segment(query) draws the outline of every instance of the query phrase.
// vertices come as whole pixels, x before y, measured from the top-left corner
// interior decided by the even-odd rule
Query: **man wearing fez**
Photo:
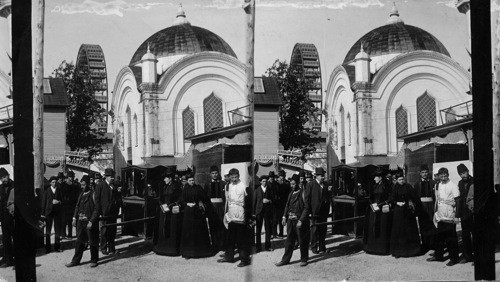
[[[1,267],[9,267],[14,265],[13,235],[14,229],[14,205],[13,201],[14,193],[14,182],[10,178],[9,174],[5,168],[0,168],[0,217],[2,232],[3,256]]]
[[[260,184],[256,186],[254,193],[254,202],[253,204],[254,216],[256,219],[256,251],[259,252],[262,250],[261,241],[261,236],[263,222],[265,229],[265,251],[272,251],[271,246],[271,236],[273,225],[273,204],[276,198],[274,190],[267,184],[268,176],[262,175],[259,179]]]
[[[298,175],[294,174],[290,182],[292,191],[288,196],[282,220],[287,229],[287,236],[285,244],[285,252],[280,262],[276,263],[277,267],[289,264],[292,256],[296,241],[298,241],[300,249],[300,266],[306,266],[308,261],[309,233],[310,193],[307,193],[303,186],[299,185],[300,179]]]
[[[472,235],[474,223],[473,220],[473,209],[469,208],[472,207],[470,203],[473,202],[473,197],[470,197],[469,194],[473,194],[473,189],[474,181],[473,177],[469,173],[468,168],[462,163],[457,166],[457,171],[461,179],[458,184],[459,189],[460,193],[459,205],[457,205],[457,217],[461,218],[462,236],[463,248],[463,252],[461,258],[460,263],[465,263],[473,261],[473,240]],[[468,196],[469,198],[469,205],[467,201]]]
[[[100,182],[96,185],[95,196],[96,206],[93,217],[103,216],[102,225],[100,235],[100,247],[101,251],[104,255],[113,254],[116,252],[115,246],[116,226],[103,226],[106,224],[111,224],[116,223],[119,210],[121,206],[121,193],[114,184],[114,178],[115,174],[112,168],[105,168],[105,181]]]
[[[420,230],[422,243],[422,247],[423,252],[427,252],[430,248],[431,249],[434,226],[433,224],[434,208],[435,196],[434,189],[435,183],[430,177],[429,170],[428,166],[424,164],[420,168],[420,180],[414,184],[414,188],[418,197],[421,199],[422,206],[418,208],[417,214],[419,223]]]
[[[69,171],[65,180],[61,185],[61,190],[63,194],[63,199],[62,203],[63,211],[63,231],[62,236],[65,237],[72,238],[72,230],[73,228],[72,223],[72,219],[73,215],[76,205],[76,203],[80,194],[80,188],[74,181],[74,171]]]
[[[276,220],[278,224],[278,236],[283,238],[283,231],[284,227],[281,220],[283,216],[284,211],[290,190],[290,184],[285,178],[287,173],[283,170],[280,170],[278,174],[279,178],[278,177],[277,185],[278,189],[276,193]]]
[[[324,184],[325,174],[324,168],[320,167],[315,169],[315,178],[317,178],[306,185],[306,189],[310,194],[311,216],[311,249],[314,254],[318,254],[320,252],[326,252],[326,248],[325,241],[327,228],[326,225],[314,226],[314,224],[326,222],[330,207],[330,193],[327,186]]]
[[[210,229],[211,234],[214,247],[222,250],[225,236],[225,228],[223,225],[224,210],[225,200],[225,182],[220,180],[219,170],[217,166],[210,166],[210,181],[204,185],[204,189],[211,201],[214,207],[215,214],[209,215]]]
[[[58,179],[54,176],[49,178],[50,185],[44,192],[42,199],[41,215],[42,219],[45,218],[46,228],[45,236],[46,238],[45,249],[46,247],[46,253],[51,253],[51,241],[50,237],[52,228],[54,225],[55,235],[55,239],[54,250],[57,252],[62,252],[60,247],[60,243],[63,226],[63,215],[62,206],[63,194],[60,187],[57,183]]]
[[[80,262],[87,245],[87,243],[90,247],[91,260],[90,267],[96,267],[98,260],[99,235],[98,222],[98,214],[94,213],[95,207],[95,203],[94,196],[89,184],[90,180],[88,175],[84,175],[81,180],[83,193],[79,195],[73,215],[72,220],[72,225],[76,227],[76,235],[75,254],[70,263],[66,264],[67,267],[72,267],[78,265]]]

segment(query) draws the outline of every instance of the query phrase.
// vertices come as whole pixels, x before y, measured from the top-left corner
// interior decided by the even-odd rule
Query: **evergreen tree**
[[[104,119],[105,114],[105,110],[101,108],[94,96],[95,83],[91,79],[90,73],[88,69],[81,67],[77,67],[71,62],[63,61],[53,73],[54,77],[63,79],[70,105],[67,109],[66,120],[67,118],[66,141],[72,151],[87,151],[91,158],[102,151],[102,145],[107,142],[103,137],[104,133],[98,130],[96,123]]]
[[[304,156],[315,151],[316,142],[313,138],[318,134],[308,122],[317,115],[318,109],[311,101],[308,94],[312,82],[304,77],[303,70],[296,66],[291,66],[285,61],[276,60],[272,66],[267,70],[265,76],[276,78],[280,89],[280,93],[284,104],[280,108],[279,114],[280,116],[280,133],[279,140],[285,150],[295,150],[300,149]]]

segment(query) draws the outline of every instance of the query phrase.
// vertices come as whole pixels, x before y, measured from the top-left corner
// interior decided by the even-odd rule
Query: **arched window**
[[[129,107],[128,106],[126,111],[127,119],[127,148],[132,147],[132,121],[131,112]]]
[[[338,145],[338,128],[336,120],[334,123],[334,145],[337,149]]]
[[[436,126],[436,104],[434,99],[426,92],[417,99],[417,117],[418,129],[419,131],[432,126]]]
[[[397,137],[402,136],[408,134],[408,119],[407,112],[401,105],[396,111],[396,135]]]
[[[134,133],[135,141],[135,145],[137,148],[138,144],[138,127],[137,114],[134,114],[134,119],[133,117],[134,123],[134,127],[135,135]]]
[[[204,123],[205,133],[217,128],[223,127],[223,118],[222,101],[218,98],[212,93],[210,96],[205,99],[203,103],[204,115]]]
[[[351,128],[352,130],[351,123],[351,117],[349,112],[347,115],[348,132],[348,146],[351,146],[352,138],[351,140],[352,136],[352,133]]]
[[[192,136],[195,135],[195,128],[194,113],[189,107],[184,110],[182,114],[183,126],[183,134],[184,138],[187,138]]]
[[[343,105],[341,105],[340,108],[340,128],[341,126],[340,130],[341,134],[340,139],[340,145],[341,147],[345,146],[345,141],[346,137],[345,132],[345,118]]]

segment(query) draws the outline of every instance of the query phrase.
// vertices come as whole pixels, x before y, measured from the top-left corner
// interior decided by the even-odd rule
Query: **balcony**
[[[440,110],[440,114],[441,122],[442,124],[472,117],[472,100],[466,102],[455,105],[444,109]]]
[[[9,122],[12,121],[13,117],[13,105],[11,104],[6,106],[0,107],[0,124],[5,122]]]

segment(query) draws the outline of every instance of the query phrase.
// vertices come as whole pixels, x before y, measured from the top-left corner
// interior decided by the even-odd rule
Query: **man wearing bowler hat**
[[[306,185],[306,189],[310,195],[311,217],[311,249],[313,253],[317,254],[320,252],[326,252],[325,238],[327,229],[326,225],[315,226],[314,224],[326,222],[330,207],[330,193],[326,184],[324,184],[325,174],[324,168],[320,167],[315,169],[315,180],[313,180]]]
[[[273,212],[272,233],[272,238],[276,238],[278,234],[277,231],[278,223],[281,219],[281,218],[277,216],[277,212],[276,201],[272,202]],[[275,176],[276,176],[274,171],[270,171],[268,174],[267,187],[269,187],[276,193],[278,190],[278,184],[275,180]]]
[[[290,190],[290,183],[285,179],[286,173],[284,170],[280,170],[278,174],[279,177],[277,183],[278,190],[276,192],[276,200],[275,204],[276,208],[276,218],[278,225],[278,237],[284,237],[283,231],[284,227],[282,223],[282,218]]]
[[[101,215],[105,218],[101,221],[103,225],[100,234],[100,247],[101,251],[104,255],[108,255],[110,253],[114,254],[116,252],[115,248],[116,226],[105,226],[105,224],[109,224],[116,223],[117,216],[121,205],[121,193],[114,184],[114,176],[115,174],[112,168],[105,168],[105,180],[97,184],[95,192],[96,209],[94,211],[98,216]]]

